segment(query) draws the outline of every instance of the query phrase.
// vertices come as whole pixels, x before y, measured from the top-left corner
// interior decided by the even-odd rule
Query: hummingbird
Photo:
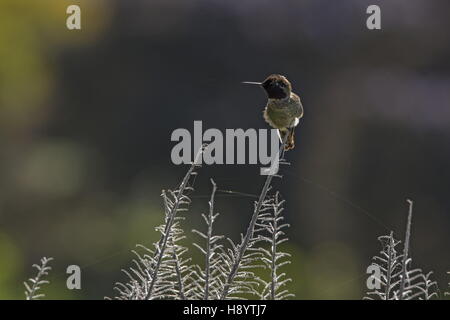
[[[246,84],[259,85],[264,89],[267,95],[268,99],[266,106],[263,112],[263,116],[266,122],[273,128],[278,129],[278,133],[281,143],[285,143],[285,151],[293,149],[295,145],[294,140],[294,128],[299,124],[299,119],[303,117],[303,107],[299,96],[293,92],[291,84],[285,76],[277,74],[271,74],[262,82],[258,82],[246,81],[242,83]]]

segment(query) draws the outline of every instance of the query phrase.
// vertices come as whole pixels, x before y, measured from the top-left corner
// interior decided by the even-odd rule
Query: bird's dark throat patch
[[[277,82],[273,81],[265,81],[262,85],[270,99],[283,99],[287,98],[287,93],[285,89],[280,86]]]

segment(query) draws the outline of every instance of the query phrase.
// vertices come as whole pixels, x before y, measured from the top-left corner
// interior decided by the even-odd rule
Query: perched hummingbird
[[[278,129],[279,136],[282,144],[284,142],[286,135],[288,135],[285,146],[285,150],[290,150],[294,148],[294,128],[299,124],[299,119],[303,117],[303,107],[300,99],[298,95],[292,92],[292,87],[290,82],[284,76],[277,74],[269,75],[263,82],[242,82],[246,84],[252,84],[261,86],[266,92],[268,97],[268,101],[263,112],[264,120],[272,127]]]

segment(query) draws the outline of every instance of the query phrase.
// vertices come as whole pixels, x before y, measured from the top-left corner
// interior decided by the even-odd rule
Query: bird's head
[[[291,93],[292,88],[290,83],[287,78],[281,75],[277,74],[272,74],[266,78],[263,82],[243,82],[249,84],[256,84],[262,86],[265,91],[270,99],[284,99],[289,97]]]

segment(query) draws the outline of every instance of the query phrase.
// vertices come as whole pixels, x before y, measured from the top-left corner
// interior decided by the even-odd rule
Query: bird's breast
[[[286,128],[290,126],[294,119],[294,117],[292,117],[291,106],[286,104],[284,105],[276,103],[271,103],[269,102],[266,107],[264,111],[264,117],[266,121],[271,126],[275,128],[280,129]]]

